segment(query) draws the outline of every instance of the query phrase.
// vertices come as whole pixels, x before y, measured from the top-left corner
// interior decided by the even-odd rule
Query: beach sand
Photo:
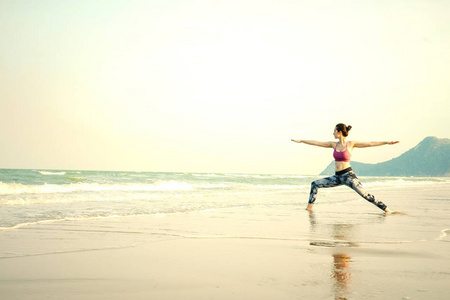
[[[313,214],[305,211],[306,203],[299,202],[298,206],[281,205],[215,210],[199,212],[135,217],[98,219],[37,224],[0,232],[0,299],[267,299],[448,299],[450,276],[450,189],[446,185],[439,188],[402,189],[378,192],[378,196],[393,209],[404,211],[408,215],[385,215],[374,206],[361,200],[320,204],[320,194]],[[357,199],[350,191],[347,197]]]

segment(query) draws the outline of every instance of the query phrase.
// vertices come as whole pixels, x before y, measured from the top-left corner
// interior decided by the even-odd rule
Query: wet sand
[[[404,211],[408,215],[386,215],[363,200],[317,204],[313,213],[303,210],[307,204],[230,209],[180,214],[105,219],[39,224],[0,232],[0,299],[281,299],[447,299],[449,293],[450,271],[450,191],[447,186],[437,188],[382,191],[377,194],[393,209]]]

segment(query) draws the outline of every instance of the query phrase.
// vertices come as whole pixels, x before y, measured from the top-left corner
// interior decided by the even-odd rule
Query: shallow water
[[[0,228],[5,229],[19,227],[37,223],[67,220],[86,220],[94,218],[102,218],[177,213],[245,207],[295,206],[308,200],[310,182],[320,177],[314,176],[255,174],[217,174],[94,171],[54,170],[19,170],[1,169],[0,174]],[[374,193],[402,189],[436,190],[450,185],[450,178],[379,177],[361,177],[364,187]],[[347,197],[348,187],[339,187],[331,189],[324,189],[320,191],[318,203],[331,203],[343,204],[360,199],[353,192]]]

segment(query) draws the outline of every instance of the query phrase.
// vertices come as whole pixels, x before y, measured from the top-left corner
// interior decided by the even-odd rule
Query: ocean
[[[268,174],[177,173],[157,172],[91,171],[22,169],[0,169],[0,230],[6,230],[34,224],[59,221],[81,221],[96,218],[118,218],[122,217],[181,213],[247,207],[275,207],[284,206],[288,209],[306,206],[311,181],[320,178],[320,175],[311,176]],[[450,184],[450,178],[384,177],[360,177],[364,187],[372,193],[389,189],[403,189],[409,187],[428,189]],[[342,193],[349,193],[348,187],[319,190],[318,203],[338,203],[362,200],[357,194],[352,192],[351,196],[342,197]]]

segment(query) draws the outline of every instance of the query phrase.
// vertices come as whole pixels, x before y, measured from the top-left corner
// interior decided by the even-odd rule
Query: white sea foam
[[[24,227],[42,224],[49,224],[58,222],[71,221],[84,221],[88,220],[105,219],[120,218],[125,217],[127,216],[115,215],[111,215],[109,216],[101,216],[79,217],[69,217],[58,219],[53,219],[43,220],[32,222],[21,223],[13,226],[11,227],[0,227],[0,231],[4,231],[18,229]]]
[[[222,184],[218,183],[220,184],[207,184],[195,185],[195,187],[197,187],[201,189],[224,189],[230,187],[226,184]]]
[[[193,173],[192,176],[197,177],[223,177],[223,175],[219,174],[215,174],[211,173],[207,174],[207,173],[204,174],[200,173]]]
[[[257,184],[256,189],[265,190],[298,190],[303,189],[308,187],[310,186],[304,185],[258,185]]]
[[[397,188],[408,187],[424,187],[442,184],[447,184],[449,183],[448,179],[442,178],[410,178],[386,177],[382,178],[378,177],[377,178],[367,177],[361,177],[360,179],[363,183],[365,187],[384,188],[399,187]]]
[[[4,183],[0,182],[0,195],[9,195],[16,194],[14,195],[29,194],[47,194],[62,193],[85,192],[117,191],[189,191],[194,189],[194,185],[184,182],[175,181],[160,181],[153,184],[109,184],[87,183],[82,183],[64,184],[60,185],[56,184],[31,185],[27,185],[16,183]]]
[[[51,176],[58,175],[66,175],[66,172],[58,172],[42,171],[38,171],[39,174],[44,175],[53,175]]]
[[[450,229],[444,229],[441,231],[441,235],[435,240],[442,241],[449,241],[448,238],[448,234],[450,233]]]

